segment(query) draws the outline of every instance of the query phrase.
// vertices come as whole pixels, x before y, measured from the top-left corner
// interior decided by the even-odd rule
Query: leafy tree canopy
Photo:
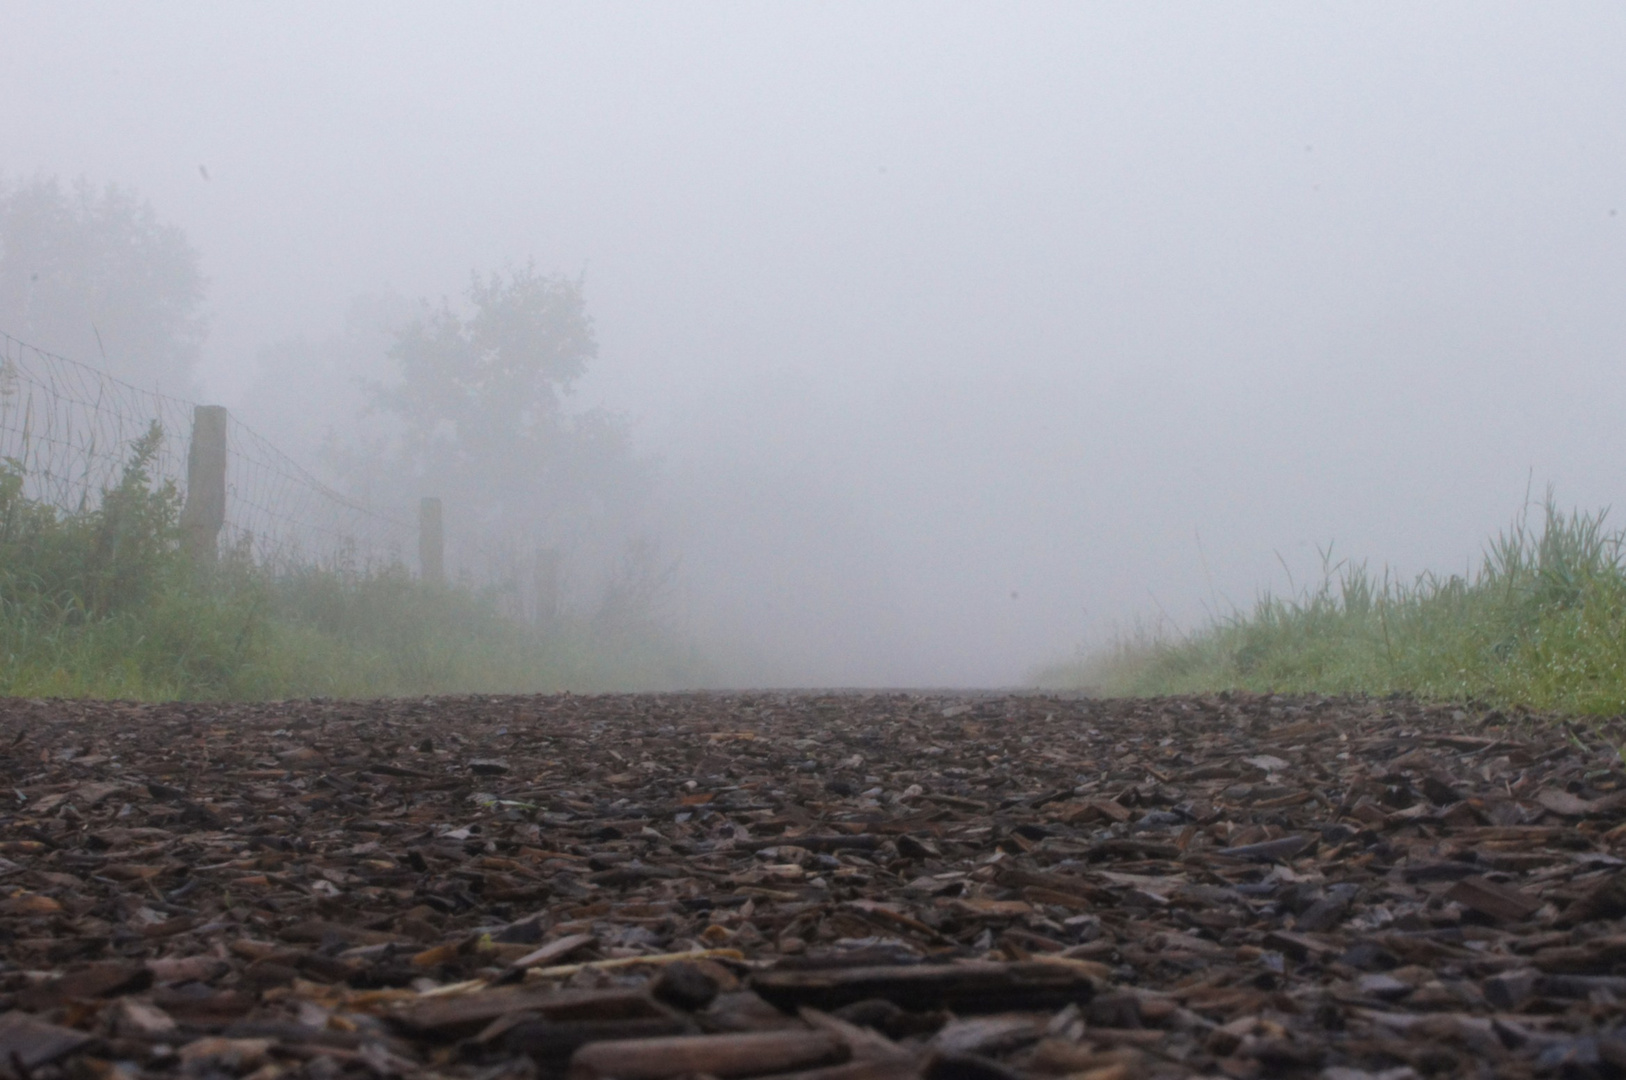
[[[517,452],[529,458],[559,437],[561,424],[561,397],[584,372],[598,351],[580,280],[543,275],[530,266],[507,274],[475,275],[467,295],[472,311],[464,317],[443,301],[441,307],[398,333],[389,353],[400,371],[399,381],[376,388],[375,404],[404,423],[406,449],[418,471],[432,473],[445,466],[447,456],[471,465],[506,458]]]
[[[529,266],[473,278],[464,306],[443,302],[395,333],[389,353],[397,377],[371,389],[375,411],[395,423],[393,436],[352,465],[352,475],[371,497],[407,502],[421,495],[438,495],[446,502],[448,543],[462,553],[457,561],[488,581],[506,580],[523,591],[534,572],[537,551],[557,551],[577,594],[597,580],[600,606],[627,583],[626,561],[637,552],[638,574],[660,577],[655,546],[647,540],[645,516],[653,495],[653,465],[636,454],[625,418],[601,409],[569,411],[564,399],[598,353],[581,279],[543,274]]]
[[[98,190],[83,178],[66,187],[54,177],[0,185],[0,330],[31,344],[100,367],[128,381],[178,394],[189,393],[206,327],[201,311],[206,285],[197,254],[179,227],[161,222],[151,204],[132,190],[111,184]]]

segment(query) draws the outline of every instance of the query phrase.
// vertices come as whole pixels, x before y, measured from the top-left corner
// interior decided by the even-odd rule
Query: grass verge
[[[1560,513],[1549,492],[1536,525],[1527,512],[1489,544],[1477,573],[1444,577],[1427,573],[1409,584],[1373,574],[1363,563],[1330,566],[1319,587],[1289,598],[1263,594],[1251,610],[1232,613],[1189,635],[1174,637],[1141,629],[1119,636],[1106,650],[1036,672],[1037,685],[1112,695],[1152,695],[1234,689],[1267,692],[1406,694],[1432,700],[1458,700],[1586,714],[1626,714],[1626,534],[1606,527],[1605,514]]]
[[[65,513],[26,496],[24,475],[16,463],[0,464],[0,696],[154,699],[256,699],[319,696],[369,697],[468,692],[605,691],[693,685],[703,679],[704,664],[692,649],[656,623],[638,619],[562,619],[545,630],[502,617],[492,599],[465,587],[424,584],[399,567],[365,575],[310,568],[270,576],[230,553],[216,567],[197,567],[181,550],[179,523],[180,497],[172,484],[154,484],[150,469],[162,435],[156,427],[136,445],[120,482],[94,506]]]

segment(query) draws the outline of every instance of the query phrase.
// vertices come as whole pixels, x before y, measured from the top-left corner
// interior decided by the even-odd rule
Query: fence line
[[[43,351],[0,332],[0,457],[17,463],[26,496],[69,513],[95,507],[102,492],[117,484],[130,458],[132,446],[157,422],[164,435],[152,465],[154,483],[171,482],[185,494],[188,451],[196,403],[133,386],[82,363]],[[281,572],[304,564],[357,572],[405,561],[417,538],[417,528],[403,516],[380,510],[336,492],[248,426],[228,416],[225,518],[221,546],[249,554],[257,564]]]

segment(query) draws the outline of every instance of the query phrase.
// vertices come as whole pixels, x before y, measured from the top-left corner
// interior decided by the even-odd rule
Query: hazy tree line
[[[111,185],[98,189],[82,178],[69,186],[52,177],[0,185],[0,329],[32,344],[99,367],[127,381],[183,396],[195,390],[194,374],[207,329],[202,310],[206,288],[198,254],[178,227],[161,222],[152,206],[132,190]]]
[[[473,275],[459,300],[413,301],[390,294],[357,297],[342,331],[272,343],[260,356],[261,372],[238,411],[280,446],[320,467],[339,487],[398,514],[412,514],[421,495],[436,494],[446,503],[450,568],[516,616],[543,623],[572,614],[608,631],[640,625],[657,615],[674,570],[652,535],[655,463],[636,452],[626,418],[604,410],[570,408],[569,395],[598,353],[582,278],[545,273],[527,264]],[[207,284],[198,254],[179,227],[163,222],[148,201],[129,188],[37,178],[0,184],[0,329],[35,346],[102,368],[123,380],[182,396],[197,395]]]

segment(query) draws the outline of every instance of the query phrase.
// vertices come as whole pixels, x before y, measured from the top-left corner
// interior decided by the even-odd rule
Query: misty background
[[[383,437],[366,385],[391,379],[391,332],[443,304],[465,312],[471,277],[534,267],[581,283],[597,353],[560,399],[572,416],[597,416],[625,438],[612,455],[646,491],[608,527],[567,530],[584,596],[631,536],[655,537],[672,577],[669,616],[711,653],[723,681],[810,685],[1003,685],[1139,620],[1187,629],[1259,591],[1319,579],[1321,547],[1410,574],[1466,569],[1536,484],[1583,508],[1619,502],[1626,485],[1626,63],[1626,11],[1613,4],[1041,5],[952,4],[144,5],[13,3],[0,12],[0,181],[120,184],[196,249],[201,322],[171,328],[193,351],[161,371],[120,368],[143,348],[137,334],[64,322],[0,329],[89,363],[222,404],[315,469],[339,469],[343,446]],[[17,280],[5,280],[0,314],[25,321]]]

